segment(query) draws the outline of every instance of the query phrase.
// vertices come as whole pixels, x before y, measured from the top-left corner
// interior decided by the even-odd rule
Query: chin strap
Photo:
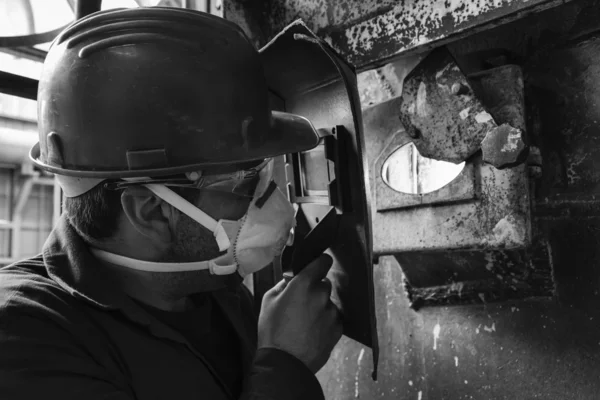
[[[223,256],[213,260],[205,261],[178,263],[155,262],[139,260],[119,255],[95,248],[90,247],[90,251],[94,256],[103,261],[116,265],[141,271],[154,272],[179,272],[192,271],[207,270],[214,275],[229,275],[237,272],[237,265],[218,265],[219,260],[225,261]]]

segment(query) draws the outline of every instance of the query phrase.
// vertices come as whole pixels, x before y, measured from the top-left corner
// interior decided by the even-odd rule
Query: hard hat
[[[31,158],[41,168],[84,185],[114,178],[161,176],[196,170],[220,169],[224,166],[239,165],[283,154],[309,150],[318,144],[319,136],[310,122],[301,116],[270,110],[269,92],[259,54],[241,29],[233,23],[213,15],[185,9],[153,7],[111,10],[95,13],[72,24],[55,39],[46,59],[39,85],[38,99],[39,141],[31,151]]]

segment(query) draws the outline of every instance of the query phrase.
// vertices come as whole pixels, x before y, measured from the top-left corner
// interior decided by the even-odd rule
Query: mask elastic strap
[[[145,184],[144,186],[154,193],[157,196],[208,229],[213,232],[220,251],[225,251],[230,247],[231,243],[221,223],[217,221],[185,199],[177,194],[175,192],[163,185],[151,184]]]
[[[219,265],[212,261],[204,261],[180,263],[167,263],[153,262],[134,259],[91,247],[89,249],[92,254],[99,259],[112,264],[141,271],[154,272],[163,272],[167,273],[205,270],[209,270],[211,274],[218,275],[228,275],[234,273],[237,269],[237,265]]]

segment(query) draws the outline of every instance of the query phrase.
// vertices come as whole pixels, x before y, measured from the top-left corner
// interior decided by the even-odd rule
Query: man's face
[[[217,257],[220,253],[213,233],[183,213],[179,213],[175,224],[173,244],[165,257],[164,262],[187,262],[208,260]],[[199,190],[197,198],[193,201],[194,205],[217,221],[221,219],[237,220],[243,217],[249,206],[251,198],[239,196],[232,193],[204,190]]]

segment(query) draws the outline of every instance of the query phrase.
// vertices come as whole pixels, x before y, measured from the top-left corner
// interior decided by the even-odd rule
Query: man
[[[24,399],[282,399],[318,399],[324,396],[314,374],[323,366],[341,335],[340,313],[330,300],[331,286],[326,276],[332,260],[324,255],[287,283],[282,282],[266,294],[258,323],[253,315],[251,295],[241,283],[243,277],[269,264],[289,242],[295,210],[272,181],[272,156],[313,148],[319,140],[314,127],[302,117],[269,110],[267,86],[258,54],[238,26],[208,14],[173,8],[144,8],[98,12],[71,25],[55,40],[45,63],[38,94],[40,142],[32,151],[32,158],[39,167],[55,174],[65,194],[65,213],[43,247],[43,255],[0,269],[0,399]]]

